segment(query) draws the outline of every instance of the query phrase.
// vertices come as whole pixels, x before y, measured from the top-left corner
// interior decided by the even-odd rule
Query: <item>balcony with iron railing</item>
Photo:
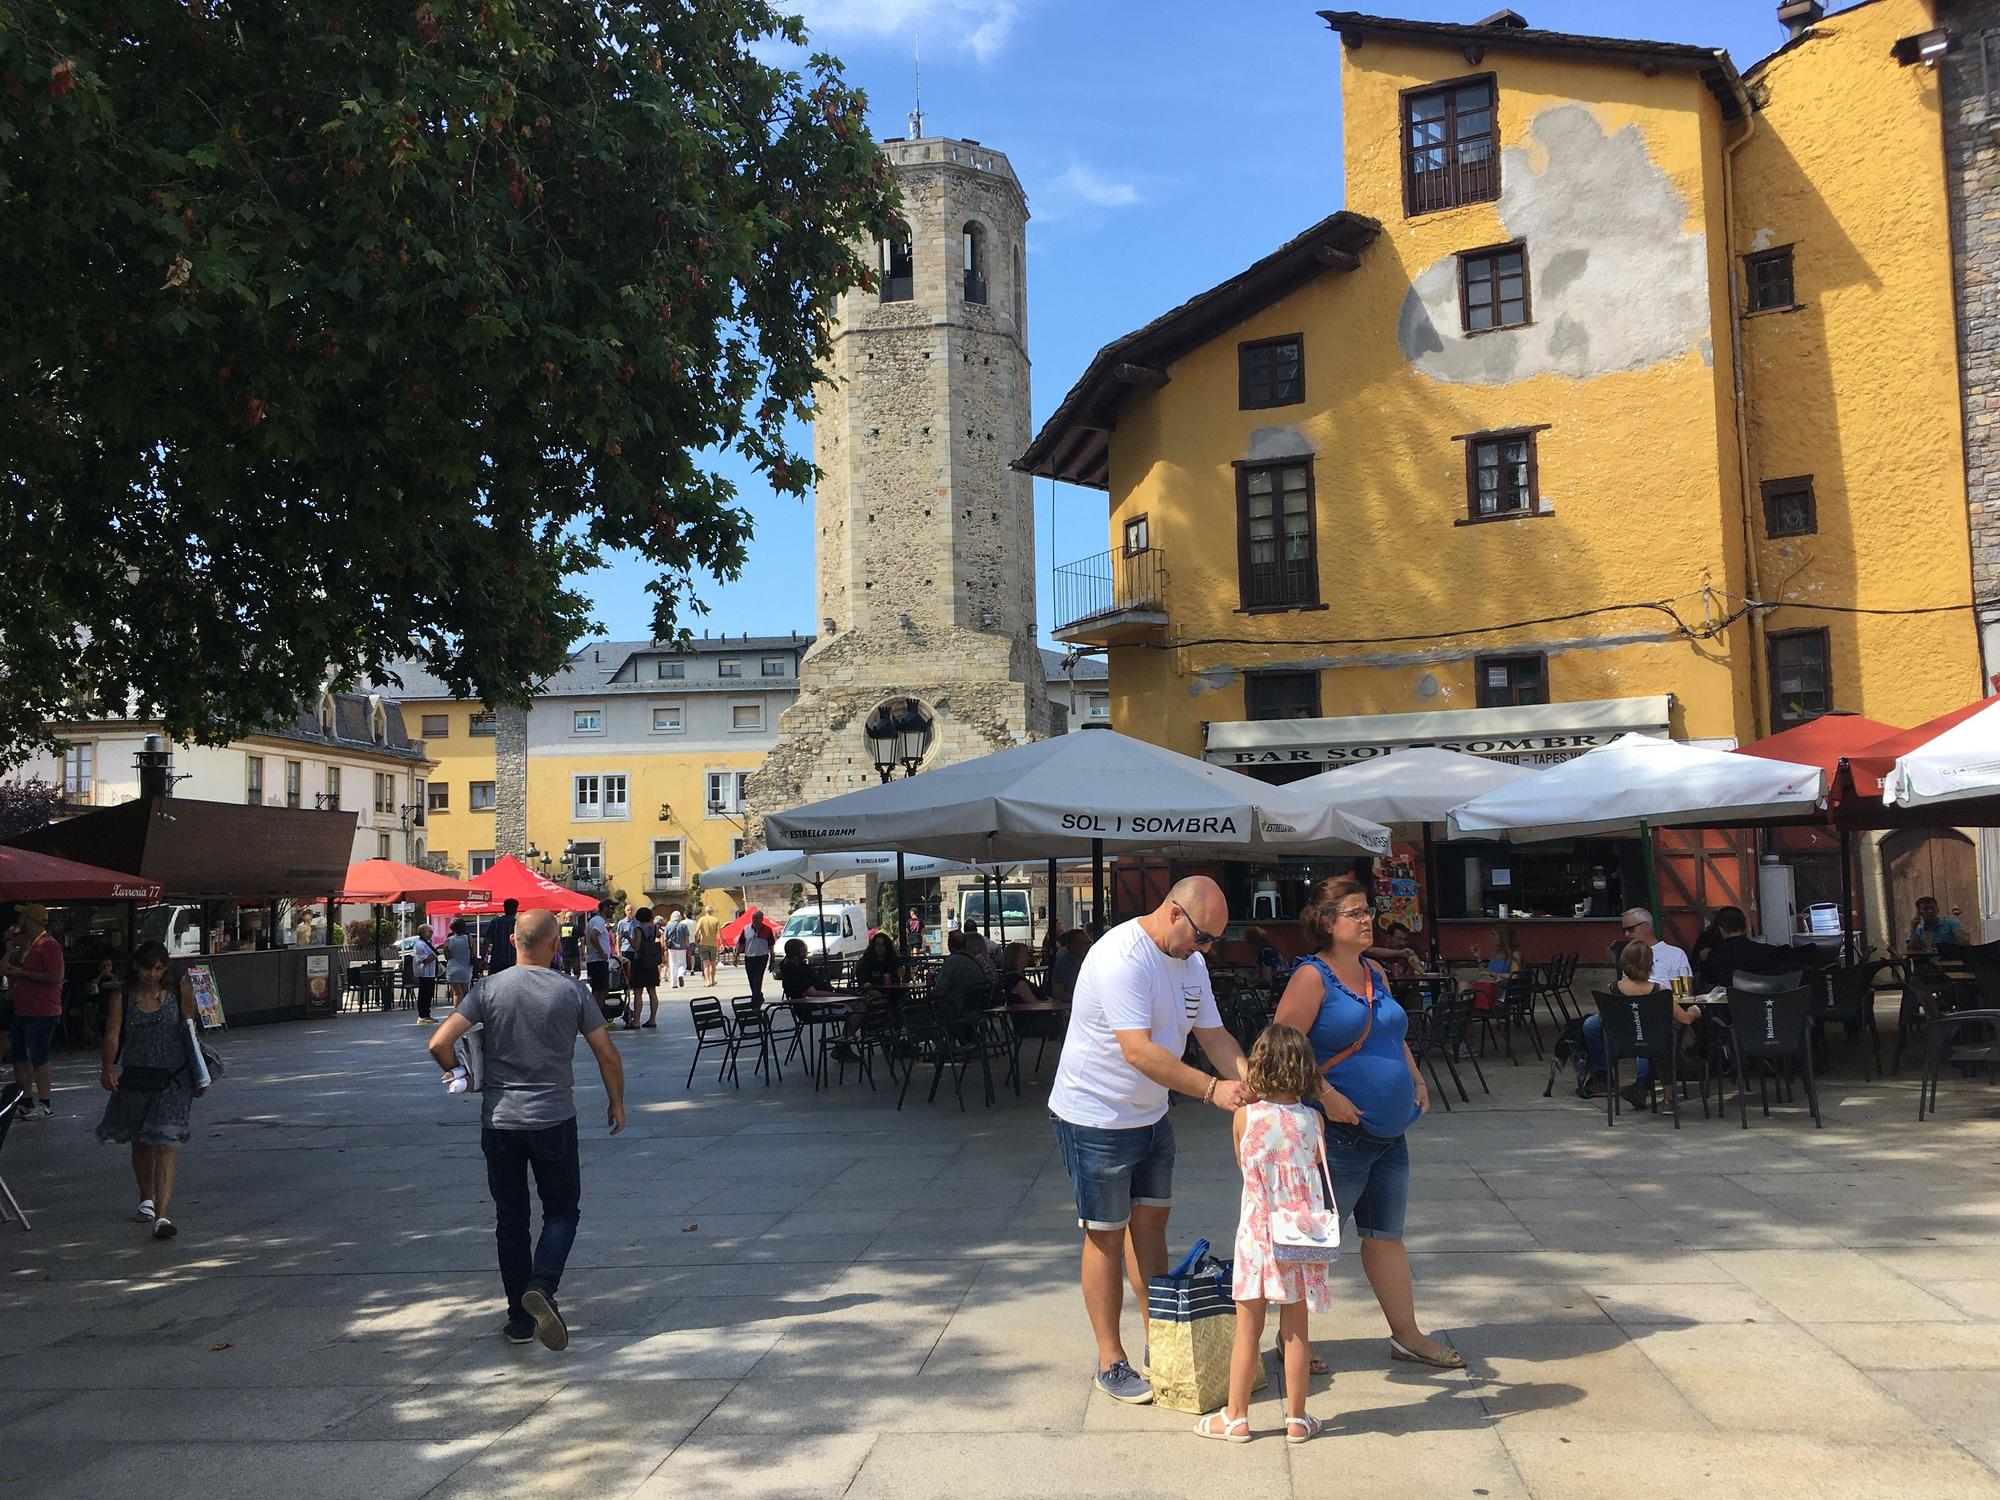
[[[1133,643],[1163,635],[1168,621],[1165,598],[1166,573],[1163,548],[1149,547],[1134,552],[1116,548],[1054,569],[1055,639],[1072,644],[1107,646]]]

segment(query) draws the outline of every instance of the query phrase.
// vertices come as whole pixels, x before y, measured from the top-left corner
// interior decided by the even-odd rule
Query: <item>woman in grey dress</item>
[[[171,1239],[177,1232],[169,1213],[176,1178],[178,1148],[189,1140],[191,1101],[197,1096],[185,1023],[196,1016],[192,995],[181,982],[168,976],[169,957],[164,945],[149,941],[136,950],[123,993],[108,1009],[103,1047],[101,1084],[112,1095],[95,1133],[100,1143],[130,1144],[140,1200],[135,1218],[150,1225],[154,1239]]]
[[[475,952],[466,919],[458,918],[451,922],[443,950],[446,966],[446,978],[451,1006],[454,1010],[464,998],[473,980]]]

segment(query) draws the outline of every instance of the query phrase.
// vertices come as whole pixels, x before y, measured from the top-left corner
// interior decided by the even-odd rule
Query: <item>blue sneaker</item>
[[[1107,1369],[1098,1372],[1094,1377],[1094,1385],[1111,1399],[1127,1404],[1149,1404],[1154,1399],[1151,1385],[1137,1373],[1126,1360],[1120,1359]]]

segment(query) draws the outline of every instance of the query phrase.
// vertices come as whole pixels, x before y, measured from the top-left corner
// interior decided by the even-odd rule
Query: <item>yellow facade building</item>
[[[1124,732],[1271,777],[1295,776],[1422,741],[1532,762],[1560,759],[1630,729],[1736,744],[1833,710],[1915,725],[1982,691],[1971,579],[1937,76],[1898,59],[1896,42],[1937,24],[1928,0],[1872,0],[1829,18],[1804,14],[1795,40],[1744,74],[1710,48],[1538,32],[1509,11],[1472,26],[1321,12],[1339,41],[1347,205],[1241,273],[1101,350],[1020,462],[1029,472],[1106,491],[1110,553],[1058,570],[1058,638],[1106,650],[1114,720]],[[1494,888],[1468,872],[1467,912],[1507,910]]]

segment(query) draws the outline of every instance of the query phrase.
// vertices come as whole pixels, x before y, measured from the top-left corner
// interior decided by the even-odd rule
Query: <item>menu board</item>
[[[212,968],[205,964],[190,964],[185,972],[185,978],[203,1028],[220,1028],[225,1024],[222,1001]]]

